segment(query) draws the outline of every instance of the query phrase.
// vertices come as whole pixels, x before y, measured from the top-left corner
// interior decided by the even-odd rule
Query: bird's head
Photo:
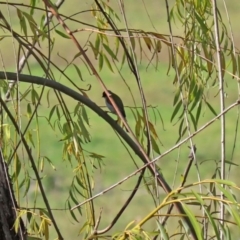
[[[103,98],[107,98],[107,96],[106,92],[103,92],[102,95]],[[108,90],[108,91],[111,95],[111,91]]]

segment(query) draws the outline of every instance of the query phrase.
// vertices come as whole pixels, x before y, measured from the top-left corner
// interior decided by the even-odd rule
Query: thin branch
[[[222,69],[221,53],[219,35],[218,16],[217,1],[213,0],[213,11],[214,21],[215,37],[215,41],[217,53],[217,61],[218,75],[219,85],[220,105],[220,112],[223,112],[225,108],[224,84]],[[226,152],[225,139],[226,135],[225,130],[225,115],[220,116],[221,124],[221,138],[220,142],[221,150],[221,179],[225,179],[225,162]],[[224,218],[225,218],[224,214],[225,210],[223,202],[221,200],[220,205],[220,219],[223,219],[220,222],[222,225],[219,230],[220,230],[220,239],[224,239],[224,233],[222,229],[223,229],[224,225]],[[221,190],[221,198],[223,201],[224,197],[224,194]],[[226,186],[222,185],[223,189]]]
[[[93,233],[88,239],[90,239],[94,238],[99,235],[101,235],[105,233],[111,229],[115,224],[122,214],[127,207],[128,206],[135,195],[139,187],[144,175],[146,168],[144,168],[141,172],[140,176],[139,177],[135,187],[129,197],[120,210],[110,224],[110,225],[105,228],[105,229],[97,231],[97,228]]]

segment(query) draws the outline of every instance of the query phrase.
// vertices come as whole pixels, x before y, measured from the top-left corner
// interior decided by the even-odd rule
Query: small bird
[[[120,97],[111,91],[109,90],[107,91],[111,94],[110,95],[114,101],[119,110],[124,118],[126,119],[126,116],[123,103]],[[113,106],[107,96],[105,92],[103,92],[102,96],[105,100],[106,105],[107,107],[110,111],[112,113],[117,115],[117,114]]]

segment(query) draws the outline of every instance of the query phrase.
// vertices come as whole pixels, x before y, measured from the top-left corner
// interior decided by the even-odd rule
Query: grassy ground
[[[163,144],[160,148],[162,153],[174,145],[178,137],[178,130],[179,124],[170,121],[173,110],[173,98],[176,90],[172,83],[174,78],[174,73],[170,72],[167,76],[167,65],[168,57],[165,50],[159,54],[159,69],[155,70],[153,66],[146,68],[148,63],[145,57],[139,65],[140,73],[148,105],[156,106],[162,117],[164,126],[158,117],[155,125],[160,139]],[[134,165],[130,159],[128,153],[116,136],[113,130],[97,115],[87,110],[91,126],[89,128],[92,137],[91,142],[83,145],[84,149],[103,155],[105,165],[102,171],[94,170],[95,187],[94,192],[98,193],[135,170]],[[64,207],[73,175],[73,168],[77,165],[73,160],[72,165],[62,159],[62,151],[63,143],[59,141],[62,137],[58,131],[53,131],[44,117],[39,117],[39,125],[41,141],[40,145],[41,155],[49,156],[56,168],[56,172],[47,164],[41,174],[52,208],[58,209]],[[200,166],[201,179],[211,178],[216,168],[215,161],[220,160],[220,122],[217,121],[194,139],[198,149],[197,156],[199,163],[203,162]],[[102,221],[99,228],[107,226],[115,215],[119,208],[126,200],[136,181],[136,177],[96,200],[96,212],[98,213],[103,206]],[[120,231],[132,220],[140,221],[153,207],[152,201],[143,185],[137,195],[121,219],[112,231]],[[188,144],[185,144],[179,151],[175,150],[157,162],[169,183],[173,183],[173,174],[176,168],[176,163],[179,162],[174,186],[178,186],[188,159]],[[117,93],[123,98],[130,126],[134,129],[135,124],[131,109],[134,105],[128,89],[117,73],[112,73],[105,68],[100,74],[108,88]],[[92,85],[89,97],[100,106],[104,107],[104,102],[101,96],[102,91],[94,76],[90,75],[80,60],[78,63],[85,81],[83,83],[72,68],[67,71],[72,80],[81,88],[86,88],[88,83]],[[149,19],[141,4],[134,4],[130,1],[125,5],[131,28],[142,28],[149,31],[154,29],[149,22]],[[80,217],[78,223],[74,222],[66,211],[55,210],[54,212],[61,230],[66,239],[78,239],[77,232],[85,220]],[[227,159],[237,163],[240,154],[237,150],[231,157],[237,121],[237,109],[227,113]],[[157,31],[164,33],[168,32],[165,10],[156,0],[150,0],[147,7]],[[63,68],[65,63],[58,57],[57,52],[69,60],[76,54],[76,47],[70,44],[70,40],[60,39],[56,44],[53,60]],[[14,70],[13,54],[12,42],[3,41],[1,49],[7,70]],[[141,103],[136,82],[125,64],[121,72],[131,89],[138,105]],[[226,106],[237,99],[236,82],[230,78],[226,77],[227,86],[226,91],[228,98],[226,98]],[[234,20],[238,18],[239,5],[238,1],[231,1],[230,15],[233,20],[233,29],[236,39],[240,38],[239,31],[235,31],[238,22]],[[90,8],[89,2],[83,2],[82,9],[76,10],[77,1],[72,1],[72,4],[65,4],[62,9],[63,13],[75,12]],[[218,112],[218,87],[211,89],[208,96],[212,96],[209,100]],[[200,118],[199,127],[212,118],[213,114],[206,108]],[[44,100],[39,109],[39,116],[48,115],[51,109]],[[39,76],[43,75],[36,63],[31,59],[30,64],[34,73]],[[197,181],[196,167],[192,167],[188,182]],[[71,112],[76,103],[71,99],[64,97]],[[84,13],[78,17],[86,21],[93,22],[89,13]],[[232,180],[238,181],[237,174],[238,168],[234,167],[231,176]],[[52,106],[57,103],[56,97],[52,91],[49,98]],[[56,80],[65,84],[69,83],[56,72]],[[77,33],[78,39],[83,42],[88,34]],[[85,28],[77,23],[70,28]],[[36,123],[34,122],[31,127],[35,136]],[[22,115],[23,127],[28,117]],[[181,26],[174,28],[177,35],[180,31]],[[26,108],[26,104],[22,103],[22,113]],[[155,120],[150,109],[151,122]],[[236,149],[239,149],[239,138],[236,143]],[[22,84],[22,89],[26,88],[27,84]],[[17,22],[13,15],[13,24]],[[34,192],[28,196],[31,200]],[[157,6],[160,11],[153,11]],[[33,154],[37,155],[33,148]],[[139,160],[133,155],[139,164]],[[25,197],[22,202],[26,201]]]

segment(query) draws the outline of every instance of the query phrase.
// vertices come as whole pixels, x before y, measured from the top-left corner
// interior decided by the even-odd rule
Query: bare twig
[[[224,87],[224,82],[222,72],[222,68],[221,53],[219,36],[218,15],[217,2],[218,1],[214,0],[212,1],[213,5],[214,26],[215,32],[215,41],[217,53],[217,59],[218,77],[219,85],[220,105],[220,112],[223,112],[225,109]],[[225,115],[220,116],[221,124],[221,138],[220,142],[221,150],[221,179],[225,179],[225,157],[226,153],[225,146]],[[222,219],[222,221],[220,221],[222,225],[219,229],[220,233],[220,239],[224,239],[224,232],[223,232],[224,218],[225,218],[224,213],[225,211],[224,204],[221,200],[220,205],[220,219]],[[221,190],[221,198],[223,201],[224,197],[224,194]],[[224,185],[221,186],[224,187]]]
[[[93,234],[87,239],[91,239],[103,234],[110,230],[115,224],[122,214],[127,207],[128,206],[135,195],[143,178],[145,171],[146,168],[144,168],[141,172],[141,173],[136,184],[136,185],[133,190],[131,194],[120,210],[110,224],[110,225],[105,228],[105,229],[97,231],[97,228],[95,231],[95,228]]]

